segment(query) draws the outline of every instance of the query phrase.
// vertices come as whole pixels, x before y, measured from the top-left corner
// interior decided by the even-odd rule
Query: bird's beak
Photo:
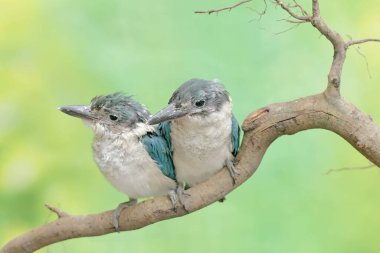
[[[77,106],[62,106],[58,108],[61,111],[71,116],[77,117],[81,119],[90,120],[94,120],[95,118],[91,112],[90,107],[91,106],[86,106],[81,105]]]
[[[174,104],[169,104],[168,106],[157,113],[150,118],[147,123],[151,125],[153,125],[166,121],[171,120],[182,117],[186,115],[190,112],[188,108],[184,107],[176,108],[175,104],[173,103]]]

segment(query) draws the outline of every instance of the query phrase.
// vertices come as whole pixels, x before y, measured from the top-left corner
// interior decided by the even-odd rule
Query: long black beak
[[[81,106],[62,106],[58,108],[61,111],[71,116],[77,117],[83,119],[88,119],[92,120],[95,119],[91,112],[90,107],[91,106],[85,106],[79,105]]]
[[[147,123],[150,125],[153,125],[166,121],[182,117],[188,114],[189,112],[189,110],[188,109],[184,107],[177,108],[176,109],[175,104],[169,104],[168,106],[157,113],[150,118]]]

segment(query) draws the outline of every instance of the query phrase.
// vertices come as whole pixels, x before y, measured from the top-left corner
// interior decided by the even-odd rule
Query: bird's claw
[[[190,213],[187,203],[187,202],[186,198],[191,196],[190,194],[186,193],[183,187],[182,186],[178,186],[176,191],[179,198],[179,200],[181,203],[184,209],[187,213]]]
[[[231,160],[227,159],[226,164],[227,167],[233,181],[233,185],[235,185],[237,182],[237,177],[241,175],[240,174],[236,169],[233,162]]]
[[[120,232],[120,228],[119,223],[120,216],[123,209],[128,207],[133,206],[137,203],[137,200],[135,199],[131,199],[127,202],[124,202],[119,204],[118,206],[115,210],[113,214],[113,225],[115,229],[116,232]]]
[[[168,193],[168,196],[172,204],[172,206],[171,210],[175,212],[177,212],[177,201],[176,192],[174,190],[170,190]]]

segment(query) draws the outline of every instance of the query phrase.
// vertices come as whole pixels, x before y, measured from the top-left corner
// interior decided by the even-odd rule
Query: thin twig
[[[231,11],[232,9],[241,5],[252,1],[253,0],[244,0],[242,1],[230,6],[216,9],[210,10],[205,10],[207,11],[202,10],[198,11],[194,11],[194,13],[199,14],[209,14],[216,13],[227,10]]]
[[[288,12],[293,18],[300,20],[306,21],[310,21],[310,16],[303,16],[303,15],[301,16],[297,14],[294,11],[293,13],[292,7],[291,7],[280,0],[275,0],[275,4],[276,3],[281,6],[281,8]]]
[[[333,172],[338,172],[352,170],[361,170],[368,169],[373,167],[377,167],[375,166],[377,165],[371,164],[366,166],[350,167],[346,167],[335,169],[331,169],[326,172],[325,175],[327,175]]]
[[[380,42],[380,39],[374,38],[367,38],[369,39],[355,40],[351,40],[346,43],[346,46],[347,48],[353,45],[361,44],[369,42]]]
[[[307,10],[304,10],[302,6],[295,0],[293,0],[293,1],[295,5],[295,7],[299,8],[299,9],[304,16],[309,16],[309,14],[305,11]]]
[[[61,210],[46,203],[45,206],[47,208],[51,211],[55,213],[58,217],[59,218],[61,218],[69,216],[70,215],[65,212]]]
[[[294,20],[287,18],[282,18],[284,19],[280,19],[276,21],[283,21],[293,24],[301,24],[306,23],[309,21],[299,20]]]
[[[360,48],[359,45],[356,49],[357,53],[363,58],[366,64],[366,68],[370,79],[372,79],[372,76],[369,68],[369,64],[366,56],[361,52],[360,53]]]
[[[253,19],[248,22],[256,21],[260,21],[262,17],[266,14],[267,10],[267,6],[268,8],[266,0],[263,0],[263,1],[265,5],[265,6],[264,10],[260,12],[248,6],[245,8],[247,8],[258,15],[259,17],[257,19]]]
[[[295,23],[294,25],[287,29],[279,32],[274,33],[274,35],[279,35],[283,33],[287,32],[296,28],[301,24],[304,22],[300,23]]]

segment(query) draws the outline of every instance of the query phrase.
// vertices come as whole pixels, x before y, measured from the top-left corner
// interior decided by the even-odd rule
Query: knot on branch
[[[255,126],[255,121],[267,114],[270,111],[269,108],[261,108],[263,109],[258,109],[258,110],[250,114],[244,121],[242,125],[242,128],[244,132],[249,131],[255,129],[256,125]]]
[[[340,78],[336,77],[335,77],[331,79],[330,78],[329,84],[334,86],[334,88],[338,89],[340,86]]]

